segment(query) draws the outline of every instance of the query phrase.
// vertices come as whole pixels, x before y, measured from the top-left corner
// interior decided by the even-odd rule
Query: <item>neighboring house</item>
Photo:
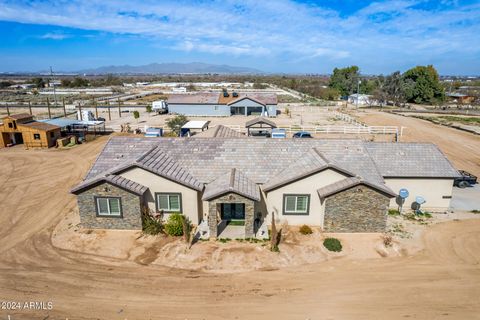
[[[353,94],[348,96],[348,102],[356,105],[358,101],[358,105],[371,105],[375,103],[375,100],[373,100],[371,95],[361,94]]]
[[[450,93],[446,95],[454,102],[456,102],[462,104],[470,104],[474,102],[476,98],[475,96],[471,95],[464,94],[460,93]]]
[[[271,117],[276,117],[277,109],[277,97],[275,94],[263,93],[257,93],[239,94],[235,92],[229,93],[219,93],[203,92],[205,93],[185,94],[172,94],[168,100],[168,109],[169,113],[182,114],[188,116],[213,116],[250,115],[266,116]]]
[[[442,212],[449,208],[453,182],[458,173],[435,145],[411,143],[378,143],[353,140],[331,140],[301,139],[283,140],[240,138],[191,138],[187,139],[114,137],[110,139],[83,181],[71,191],[77,195],[81,224],[88,228],[141,229],[142,206],[167,217],[172,212],[184,213],[194,224],[208,225],[209,236],[218,237],[220,224],[233,220],[241,220],[245,225],[245,237],[253,237],[261,224],[270,224],[272,211],[279,223],[286,222],[290,225],[307,225],[318,226],[329,232],[384,232],[386,227],[386,211],[389,206],[396,207],[395,198],[401,187],[411,191],[404,207],[410,206],[416,196],[423,196],[427,202],[422,207]]]
[[[47,148],[55,146],[57,139],[61,137],[61,128],[58,126],[33,120],[33,116],[29,114],[18,114],[9,116],[3,118],[3,123],[0,127],[0,147],[5,147],[18,144],[23,144],[28,148]]]

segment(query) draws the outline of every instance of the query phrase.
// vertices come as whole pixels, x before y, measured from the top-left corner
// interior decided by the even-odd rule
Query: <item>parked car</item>
[[[461,188],[469,187],[475,185],[477,182],[477,177],[474,175],[468,172],[463,170],[459,170],[459,172],[461,175],[461,177],[455,178],[454,181],[454,186]]]
[[[293,138],[313,138],[311,134],[309,132],[303,131],[298,131],[300,132],[296,132],[293,136]]]

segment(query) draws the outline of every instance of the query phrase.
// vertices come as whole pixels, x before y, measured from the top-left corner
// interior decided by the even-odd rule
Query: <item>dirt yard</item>
[[[68,150],[24,150],[21,146],[0,150],[0,292],[1,302],[53,302],[53,310],[0,310],[0,319],[269,319],[476,319],[480,313],[480,219],[451,221],[427,227],[426,232],[419,235],[420,248],[394,257],[363,259],[335,257],[318,262],[306,261],[293,266],[227,274],[165,267],[156,263],[157,248],[131,253],[139,259],[121,255],[121,249],[103,248],[96,253],[60,248],[54,242],[61,239],[53,235],[76,209],[75,198],[67,192],[74,185],[79,182],[103,146],[107,138],[103,138]],[[117,242],[117,248],[128,244],[129,239]],[[241,261],[231,260],[231,270],[237,263],[241,268]]]
[[[401,141],[408,142],[431,142],[437,144],[443,152],[452,162],[456,168],[466,170],[480,177],[480,136],[454,129],[432,123],[428,121],[409,117],[371,110],[361,110],[356,113],[359,119],[369,125],[383,125],[402,126],[406,127],[403,137],[401,137]]]

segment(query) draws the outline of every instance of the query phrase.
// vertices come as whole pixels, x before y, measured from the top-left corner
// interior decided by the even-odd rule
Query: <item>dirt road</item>
[[[408,142],[431,142],[437,144],[455,166],[458,169],[466,170],[480,177],[480,136],[439,125],[434,124],[428,121],[419,119],[382,112],[369,110],[370,111],[361,111],[357,113],[359,119],[369,125],[405,126],[404,137],[401,137],[401,141]]]
[[[65,213],[75,209],[75,198],[67,193],[69,188],[80,180],[103,145],[104,139],[66,151],[48,150],[38,151],[24,150],[20,147],[0,151],[0,301],[39,302],[53,302],[53,310],[0,310],[0,319],[12,319],[94,319],[406,319],[480,319],[480,219],[439,224],[431,228],[425,236],[426,249],[418,254],[410,257],[364,260],[336,260],[280,270],[231,274],[212,274],[136,264],[130,261],[58,249],[52,245],[51,236],[54,227]]]

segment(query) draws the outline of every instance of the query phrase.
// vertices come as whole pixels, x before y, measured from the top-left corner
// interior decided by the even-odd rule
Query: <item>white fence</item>
[[[405,127],[387,126],[364,126],[360,125],[348,126],[333,126],[329,125],[321,126],[300,126],[294,125],[292,126],[279,126],[278,128],[283,129],[288,133],[290,133],[302,131],[306,131],[317,134],[395,134],[398,136],[402,136]],[[224,125],[227,127],[238,132],[246,133],[246,129],[238,125]]]

